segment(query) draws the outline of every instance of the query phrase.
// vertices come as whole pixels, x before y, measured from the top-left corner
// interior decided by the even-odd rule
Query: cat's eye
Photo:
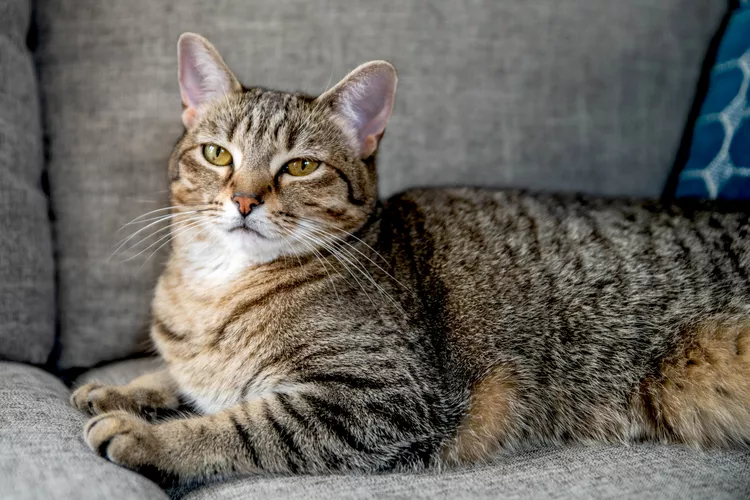
[[[284,170],[288,173],[293,176],[306,176],[317,170],[320,165],[320,162],[312,160],[300,159],[296,159],[289,162],[284,166]]]
[[[217,166],[227,166],[231,164],[233,160],[232,155],[224,148],[215,144],[205,144],[203,147],[203,157],[210,163]]]

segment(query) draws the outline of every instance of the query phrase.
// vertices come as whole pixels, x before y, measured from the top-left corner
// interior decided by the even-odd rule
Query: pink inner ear
[[[375,150],[386,126],[392,110],[396,83],[395,73],[390,65],[373,63],[357,69],[340,84],[338,108],[345,119],[356,131],[360,144],[361,154],[363,158],[370,156]]]
[[[179,79],[182,101],[188,107],[198,107],[206,98],[204,86],[204,76],[200,69],[198,61],[200,52],[205,52],[205,48],[201,47],[199,42],[189,39],[181,39],[178,52],[179,74]]]
[[[179,80],[182,100],[185,105],[189,107],[197,107],[201,101],[202,94],[201,87],[202,77],[198,71],[193,58],[193,54],[190,54],[189,51],[181,47],[179,55]]]
[[[197,35],[186,34],[181,37],[178,44],[179,81],[182,100],[187,109],[183,114],[183,122],[188,126],[195,118],[197,113],[196,109],[205,103],[240,88],[239,84],[216,51],[208,41]]]
[[[349,99],[349,109],[353,117],[361,139],[371,135],[377,136],[381,135],[386,125],[391,112],[393,88],[392,81],[385,75],[376,73],[367,76],[364,80],[353,86]]]

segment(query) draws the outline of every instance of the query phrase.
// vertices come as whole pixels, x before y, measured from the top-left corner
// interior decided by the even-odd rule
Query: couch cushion
[[[57,378],[39,369],[24,365],[0,361],[0,464],[0,496],[3,500],[94,499],[163,499],[167,496],[158,486],[139,475],[119,467],[97,456],[83,443],[82,430],[86,417],[68,404],[70,392]]]
[[[0,80],[0,233],[0,358],[44,364],[52,348],[54,340],[54,272],[47,196],[42,191],[43,152],[38,92],[32,57],[26,44],[31,8],[31,0],[5,0],[0,5]]]
[[[409,499],[587,499],[591,498],[604,499],[737,499],[750,497],[750,452],[722,451],[703,453],[679,447],[652,445],[573,447],[557,450],[539,450],[498,457],[489,464],[440,473],[400,474],[361,477],[353,476],[265,477],[239,479],[207,486],[186,493],[185,500],[245,500],[275,498],[311,500],[390,498]]]
[[[159,358],[151,357],[140,358],[110,363],[84,372],[73,381],[73,387],[77,387],[92,382],[98,382],[109,385],[124,385],[139,376],[148,373],[156,371],[163,368],[163,363]]]
[[[185,500],[245,500],[275,498],[313,500],[389,498],[414,500],[419,499],[603,499],[731,499],[750,498],[750,453],[739,451],[717,451],[704,453],[684,448],[654,445],[636,445],[631,447],[617,446],[573,447],[557,450],[539,450],[499,457],[488,464],[440,473],[400,474],[361,477],[351,476],[265,477],[240,479],[203,487],[186,494]]]
[[[167,156],[181,132],[175,49],[178,34],[187,30],[203,33],[217,45],[245,84],[319,93],[359,63],[379,57],[392,60],[400,72],[399,95],[380,159],[381,185],[384,196],[412,185],[473,184],[658,196],[669,171],[708,43],[727,5],[718,0],[661,0],[657,2],[609,0],[478,0],[471,2],[423,2],[415,0],[334,0],[322,3],[305,0],[254,0],[155,2],[151,0],[49,0],[38,4],[40,24],[39,67],[49,140],[52,198],[56,209],[61,293],[62,367],[85,366],[143,349],[151,290],[159,271],[159,256],[145,260],[157,244],[130,262],[108,259],[123,223],[165,202]]]

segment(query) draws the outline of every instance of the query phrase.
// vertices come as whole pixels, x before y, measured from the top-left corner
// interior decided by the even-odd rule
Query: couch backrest
[[[53,347],[55,331],[54,284],[54,266],[47,198],[42,188],[42,176],[44,164],[40,108],[33,57],[27,46],[27,36],[31,15],[31,0],[4,0],[0,4],[0,105],[0,358],[39,364],[45,363]]]
[[[160,255],[144,263],[144,255],[123,264],[106,259],[122,235],[116,230],[134,217],[165,203],[167,157],[181,130],[175,54],[176,39],[183,30],[198,31],[213,41],[245,84],[319,93],[361,62],[382,58],[393,61],[400,73],[397,105],[380,154],[381,189],[384,196],[413,185],[474,184],[609,194],[657,196],[667,176],[691,102],[706,47],[727,7],[721,0],[473,0],[464,2],[419,0],[248,0],[159,2],[152,0],[47,0],[38,4],[40,35],[38,60],[49,145],[49,166],[58,242],[63,367],[83,366],[128,354],[144,346],[151,291],[160,268]]]

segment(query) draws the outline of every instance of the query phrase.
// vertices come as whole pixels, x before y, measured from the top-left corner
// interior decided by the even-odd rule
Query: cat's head
[[[361,227],[371,215],[377,200],[377,180],[374,157],[393,107],[397,78],[393,66],[383,61],[370,62],[355,69],[338,84],[317,98],[302,95],[242,86],[210,43],[199,35],[186,33],[178,41],[179,81],[183,107],[182,120],[187,130],[173,151],[169,169],[172,204],[180,214],[173,228],[175,247],[199,242],[204,246],[219,246],[221,251],[238,253],[254,262],[267,262],[284,255],[306,252],[325,241],[325,234],[340,236]]]

